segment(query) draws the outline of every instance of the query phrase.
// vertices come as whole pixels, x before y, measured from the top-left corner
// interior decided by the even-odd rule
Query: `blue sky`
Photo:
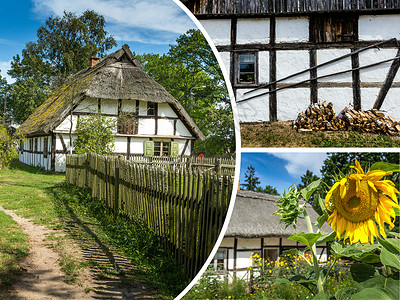
[[[130,46],[131,50],[138,54],[147,53],[164,53],[168,51],[170,44],[174,44],[177,37],[191,28],[197,28],[182,9],[171,0],[42,0],[20,0],[16,1],[2,1],[0,8],[0,59],[1,75],[11,82],[6,73],[12,59],[16,54],[20,54],[26,43],[37,39],[36,33],[38,28],[43,25],[48,16],[61,16],[65,10],[79,15],[84,11],[90,9],[104,16],[107,22],[106,29],[116,39],[119,48],[125,43]]]
[[[293,184],[297,184],[301,182],[301,176],[305,173],[307,169],[313,172],[314,175],[320,176],[320,170],[327,155],[326,152],[273,152],[269,153],[249,152],[242,152],[241,159],[240,184],[243,184],[245,177],[244,175],[247,170],[248,166],[252,165],[255,170],[255,174],[259,179],[261,183],[260,186],[264,188],[266,185],[270,185],[276,188],[281,195],[284,188],[287,192],[289,186]]]

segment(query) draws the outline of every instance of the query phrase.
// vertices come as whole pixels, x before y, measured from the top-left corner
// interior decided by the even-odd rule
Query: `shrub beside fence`
[[[212,249],[223,225],[230,200],[233,184],[233,169],[217,166],[218,173],[194,166],[190,169],[187,162],[178,164],[178,158],[175,163],[150,165],[149,161],[143,162],[112,156],[102,156],[94,154],[67,155],[66,182],[90,189],[93,197],[104,200],[107,207],[113,212],[123,211],[127,217],[140,219],[160,237],[161,242],[165,249],[175,256],[182,265],[186,274],[191,280],[201,268]],[[223,175],[230,172],[232,175]],[[234,162],[229,164],[234,166]]]

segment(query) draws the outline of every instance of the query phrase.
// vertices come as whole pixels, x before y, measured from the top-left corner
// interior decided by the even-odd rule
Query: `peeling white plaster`
[[[270,23],[270,19],[262,19],[252,18],[250,19],[238,19],[237,24],[237,32],[236,43],[239,44],[268,43],[269,41]]]
[[[292,17],[290,18],[276,18],[276,43],[287,42],[307,42],[309,39],[309,17]]]
[[[227,19],[221,20],[217,20],[213,19],[215,20],[200,20],[200,22],[203,26],[211,38],[212,40],[215,45],[230,45],[231,41],[230,42],[231,34],[231,20]]]

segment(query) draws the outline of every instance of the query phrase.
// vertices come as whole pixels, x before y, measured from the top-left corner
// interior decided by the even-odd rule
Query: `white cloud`
[[[312,171],[314,175],[321,176],[320,170],[325,159],[327,155],[326,153],[311,152],[309,153],[271,153],[275,156],[282,159],[287,161],[285,168],[290,175],[294,177],[298,177],[303,175],[308,170]]]
[[[6,78],[8,84],[10,84],[15,82],[15,80],[8,75],[7,72],[11,67],[11,61],[7,61],[3,62],[0,61],[0,64],[1,76]]]
[[[61,16],[64,11],[68,11],[80,14],[86,10],[93,10],[105,17],[107,24],[106,30],[118,40],[131,41],[136,41],[150,43],[171,43],[175,41],[177,35],[184,34],[188,29],[196,27],[188,16],[171,0],[158,0],[154,1],[146,0],[88,0],[84,1],[80,0],[34,0],[34,9],[36,14],[43,18],[47,18],[50,15]]]

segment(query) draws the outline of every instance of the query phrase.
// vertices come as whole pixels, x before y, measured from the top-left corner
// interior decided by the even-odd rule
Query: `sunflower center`
[[[346,192],[343,198],[340,197],[339,189],[336,190],[333,196],[334,200],[334,204],[339,213],[346,219],[354,223],[365,221],[373,216],[377,208],[378,204],[378,193],[373,190],[368,184],[367,180],[360,180],[358,184],[358,190],[356,180],[349,179],[346,184]]]
[[[348,207],[352,209],[356,208],[360,205],[361,201],[360,197],[356,196],[354,196],[350,198],[347,203]]]

